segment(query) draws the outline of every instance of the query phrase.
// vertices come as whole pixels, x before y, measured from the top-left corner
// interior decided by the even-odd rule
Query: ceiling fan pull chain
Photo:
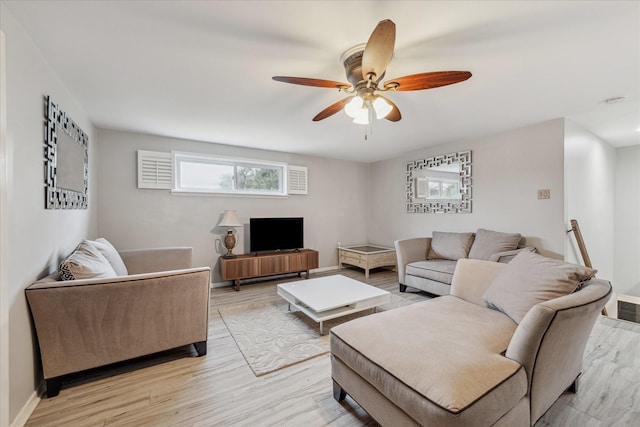
[[[368,102],[369,105],[367,106],[368,114],[368,123],[365,128],[365,132],[364,139],[366,141],[368,140],[368,136],[373,134],[373,108],[370,102]]]

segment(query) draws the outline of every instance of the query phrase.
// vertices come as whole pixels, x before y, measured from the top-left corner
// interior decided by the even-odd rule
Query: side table
[[[369,279],[369,270],[375,268],[385,266],[391,266],[396,267],[397,262],[395,249],[387,247],[367,244],[360,245],[338,246],[338,268],[341,269],[343,264],[353,265],[365,269],[365,278]]]

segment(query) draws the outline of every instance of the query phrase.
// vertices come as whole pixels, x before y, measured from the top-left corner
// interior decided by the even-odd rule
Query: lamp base
[[[228,253],[222,256],[222,257],[226,259],[230,259],[237,258],[237,255],[232,253]]]
[[[236,239],[234,235],[232,230],[228,230],[227,234],[224,239],[224,245],[227,250],[227,253],[222,257],[227,258],[236,258],[236,255],[232,253],[232,249],[234,248],[236,243]]]

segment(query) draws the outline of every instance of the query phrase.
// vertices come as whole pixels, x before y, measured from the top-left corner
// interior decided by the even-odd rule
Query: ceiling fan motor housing
[[[364,98],[373,94],[373,91],[377,89],[377,82],[381,80],[384,76],[384,72],[376,81],[369,82],[363,79],[362,72],[362,61],[364,50],[367,45],[363,43],[352,47],[343,53],[340,59],[345,69],[347,79],[355,89],[356,93]]]

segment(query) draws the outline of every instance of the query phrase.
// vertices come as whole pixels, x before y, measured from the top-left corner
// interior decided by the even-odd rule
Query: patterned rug
[[[276,299],[271,301],[252,303],[223,307],[218,310],[222,318],[244,357],[256,376],[261,376],[274,371],[329,352],[329,339],[328,332],[332,327],[358,317],[371,314],[373,310],[368,310],[324,322],[324,336],[320,335],[318,324],[294,308],[289,312],[287,301],[280,299]],[[377,311],[384,311],[413,303],[408,300],[392,294],[390,302],[378,307]]]

